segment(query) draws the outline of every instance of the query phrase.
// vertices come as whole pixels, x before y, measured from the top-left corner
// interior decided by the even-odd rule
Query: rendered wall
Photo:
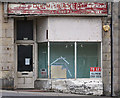
[[[48,30],[48,18],[46,17],[39,17],[41,18],[37,18],[37,40],[38,42],[42,42],[47,41],[46,36],[46,30]]]
[[[101,30],[102,26],[102,23],[101,18],[93,18],[85,17],[87,18],[79,17],[43,17],[45,18],[41,17],[43,18],[38,18],[37,21],[37,41],[39,42],[43,42],[48,40],[50,41],[101,41],[102,39],[102,28]],[[48,39],[46,37],[46,30],[48,30]]]

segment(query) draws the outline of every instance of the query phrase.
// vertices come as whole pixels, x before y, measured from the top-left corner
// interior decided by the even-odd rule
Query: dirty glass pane
[[[78,43],[77,46],[77,78],[90,78],[90,67],[101,67],[101,55],[100,57],[101,54],[100,49],[101,51],[100,44],[101,43]]]
[[[23,20],[18,20],[17,23],[17,40],[33,40],[33,21],[31,20],[25,20],[27,21]]]
[[[48,51],[47,53],[48,49],[48,44],[46,43],[39,43],[38,46],[38,78],[48,78]]]
[[[17,70],[22,72],[23,71],[33,71],[33,46],[31,45],[18,45],[18,51],[17,49],[18,53],[18,62],[17,60],[18,65],[17,63],[18,67],[17,66],[18,69]]]
[[[75,70],[74,67],[74,43],[68,43],[62,42],[64,43],[50,43],[50,62],[51,68],[50,66],[51,74],[51,78],[74,78],[74,73],[75,75],[74,70]]]

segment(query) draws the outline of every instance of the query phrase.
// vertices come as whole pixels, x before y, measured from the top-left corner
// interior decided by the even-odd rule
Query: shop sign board
[[[101,67],[90,67],[90,78],[101,78]]]
[[[104,3],[94,2],[75,2],[71,3],[65,2],[49,2],[47,3],[31,4],[27,4],[23,3],[19,4],[17,3],[11,4],[11,2],[8,6],[8,12],[9,16],[11,14],[18,14],[23,15],[21,14],[25,15],[23,14],[37,15],[35,14],[39,15],[37,14],[42,15],[87,15],[85,14],[92,15],[107,15],[107,3],[103,2]]]

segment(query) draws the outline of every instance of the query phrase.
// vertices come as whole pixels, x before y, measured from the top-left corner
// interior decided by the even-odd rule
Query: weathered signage
[[[91,2],[87,3],[89,2],[76,2],[72,3],[62,2],[50,2],[48,3],[31,4],[9,4],[8,7],[8,14],[18,14],[22,15],[23,14],[28,14],[32,15],[30,14],[36,15],[34,14],[45,15],[69,15],[73,14],[71,15],[80,15],[84,14],[93,15],[106,15],[107,13],[107,3]]]
[[[101,67],[90,67],[90,78],[101,78]]]

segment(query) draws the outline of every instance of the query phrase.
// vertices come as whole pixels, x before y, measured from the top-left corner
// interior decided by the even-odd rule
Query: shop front
[[[65,92],[81,93],[88,94],[103,95],[103,87],[102,76],[103,78],[102,69],[102,60],[103,62],[102,56],[103,54],[102,49],[104,36],[103,35],[103,29],[102,29],[104,17],[107,17],[107,7],[108,3],[84,2],[72,2],[74,3],[66,2],[50,2],[46,3],[33,3],[35,4],[27,3],[7,3],[8,8],[7,13],[8,11],[8,17],[14,17],[15,49],[15,56],[16,60],[15,65],[15,79],[14,84],[16,88],[35,88],[39,89],[50,90],[50,89]]]
[[[67,79],[86,78],[91,78],[90,73],[90,69],[91,67],[101,69],[101,49],[102,33],[102,29],[101,31],[102,26],[102,22],[100,18],[94,18],[84,17],[86,18],[80,17],[47,17],[47,23],[42,23],[44,24],[39,25],[40,21],[44,19],[41,18],[41,20],[37,20],[38,24],[37,30],[38,29],[45,24],[49,24],[47,25],[48,27],[47,31],[48,35],[48,39],[44,38],[46,37],[42,35],[45,33],[38,34],[41,32],[38,32],[37,40],[38,42],[38,77],[41,78],[60,79]],[[101,72],[100,75],[99,74],[98,78],[101,78]],[[46,31],[46,29],[42,28],[45,29],[42,31]]]

